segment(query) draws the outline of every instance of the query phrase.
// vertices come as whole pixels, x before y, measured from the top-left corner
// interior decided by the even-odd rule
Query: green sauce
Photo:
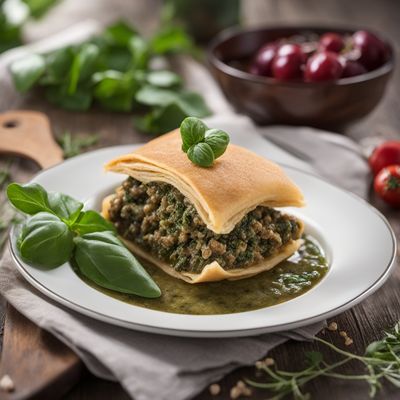
[[[148,299],[126,294],[118,293],[98,286],[92,282],[81,276],[84,281],[94,288],[114,298],[136,306],[172,313],[200,315],[223,314],[243,312],[267,307],[288,301],[306,292],[316,285],[324,276],[329,268],[322,249],[316,240],[309,236],[303,236],[304,242],[298,251],[287,260],[282,262],[271,270],[243,280],[214,282],[197,284],[190,284],[170,276],[157,267],[144,263],[146,269],[159,286],[162,292],[161,297],[156,299]]]

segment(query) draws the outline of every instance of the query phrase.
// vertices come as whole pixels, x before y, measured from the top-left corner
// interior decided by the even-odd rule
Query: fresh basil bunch
[[[193,117],[188,117],[180,124],[180,131],[182,139],[182,149],[193,163],[202,167],[209,167],[213,164],[214,160],[221,156],[225,151],[230,141],[229,136],[227,133],[219,129],[209,129],[200,119]]]
[[[17,244],[21,257],[29,263],[43,269],[52,269],[72,260],[82,274],[100,286],[120,292],[151,298],[155,298],[161,295],[160,289],[136,259],[115,235],[113,225],[96,212],[91,210],[83,211],[83,204],[69,196],[58,192],[46,192],[43,187],[35,183],[20,185],[12,182],[7,188],[7,197],[16,209],[30,216],[23,225]]]
[[[135,111],[142,116],[135,117],[135,125],[142,131],[158,134],[174,129],[188,116],[204,117],[211,114],[203,99],[199,94],[185,90],[180,76],[168,70],[153,70],[150,65],[152,59],[157,56],[175,52],[189,51],[190,47],[189,39],[185,41],[183,32],[163,29],[150,40],[146,40],[130,26],[121,21],[110,26],[101,34],[78,45],[61,48],[45,54],[32,54],[19,59],[11,64],[10,69],[14,84],[18,91],[25,93],[35,88],[40,87],[48,101],[62,108],[74,111],[86,111],[95,103],[106,110],[121,112]]]

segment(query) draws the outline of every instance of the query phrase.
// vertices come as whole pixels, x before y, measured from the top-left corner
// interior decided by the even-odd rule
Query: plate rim
[[[11,229],[8,236],[8,245],[12,258],[16,265],[19,272],[28,282],[40,292],[63,306],[90,317],[110,324],[141,331],[146,332],[162,334],[172,336],[201,337],[205,338],[254,336],[262,333],[283,331],[295,329],[299,327],[309,325],[338,314],[358,304],[381,287],[388,278],[394,269],[397,251],[397,240],[394,231],[386,217],[376,208],[366,200],[356,194],[334,184],[325,178],[315,173],[301,169],[301,168],[283,163],[277,162],[281,167],[293,170],[312,177],[352,197],[358,201],[379,217],[384,223],[390,234],[392,247],[392,252],[390,260],[380,276],[367,288],[357,296],[343,304],[325,312],[289,323],[284,323],[262,327],[243,329],[211,331],[213,330],[204,330],[176,329],[126,321],[116,317],[112,317],[97,311],[92,310],[63,297],[45,286],[29,273],[23,266],[14,250],[12,240],[15,229],[14,225]],[[40,171],[32,177],[27,183],[32,182],[48,171],[58,167],[63,164],[70,163],[93,154],[129,146],[136,147],[141,145],[139,144],[126,144],[106,147],[85,153],[63,161]]]

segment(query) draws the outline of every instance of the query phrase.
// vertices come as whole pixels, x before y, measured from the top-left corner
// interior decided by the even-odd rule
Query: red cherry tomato
[[[257,75],[268,76],[272,76],[272,72],[271,68],[273,59],[275,56],[277,48],[277,43],[269,43],[260,48],[255,57],[250,67],[249,72]]]
[[[325,52],[318,52],[308,59],[304,75],[305,81],[313,82],[335,80],[340,78],[343,70],[343,66],[340,62],[338,55],[336,53],[324,51]]]
[[[390,165],[390,166],[383,168],[374,179],[374,190],[384,201],[392,206],[396,207],[400,207],[400,165]]]
[[[291,80],[300,79],[302,75],[302,65],[305,61],[306,57],[300,45],[296,44],[284,44],[279,47],[275,56],[272,62],[272,72],[274,77],[279,80],[286,81]]]
[[[360,53],[360,57],[358,61],[366,68],[369,70],[372,70],[379,67],[385,62],[386,56],[386,46],[384,42],[379,38],[370,32],[366,31],[358,31],[353,34],[353,38],[354,46],[359,49]]]
[[[389,165],[396,164],[400,165],[400,141],[388,141],[375,148],[368,160],[371,169],[374,175],[378,174],[380,170]]]
[[[351,77],[363,74],[367,72],[367,71],[364,66],[356,61],[345,59],[342,63],[343,67],[342,78]]]
[[[337,33],[331,32],[329,32],[322,35],[319,40],[320,50],[323,50],[338,53],[343,49],[345,44],[342,36]]]

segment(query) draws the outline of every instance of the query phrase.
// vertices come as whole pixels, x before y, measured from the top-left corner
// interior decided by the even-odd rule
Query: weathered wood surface
[[[244,22],[248,25],[291,23],[355,24],[376,29],[383,32],[397,44],[400,40],[400,26],[397,19],[400,14],[400,3],[396,0],[352,0],[283,0],[277,1],[247,0],[244,6]],[[355,342],[349,349],[361,353],[369,342],[380,337],[382,330],[391,326],[400,319],[400,272],[398,268],[382,288],[359,305],[333,319],[338,323],[340,330],[345,330]],[[148,136],[134,131],[131,116],[94,111],[89,113],[72,114],[55,108],[31,96],[20,108],[44,111],[49,115],[53,129],[57,135],[67,129],[75,134],[98,133],[101,137],[100,146],[127,143],[136,143],[148,140]],[[345,133],[357,140],[370,136],[382,135],[387,138],[400,138],[400,67],[397,67],[391,84],[383,101],[371,115],[362,122],[347,129]],[[102,399],[129,399],[120,385],[97,379],[89,374],[72,390],[64,398],[69,400]],[[314,399],[329,399],[344,398],[350,400],[358,400],[368,398],[366,384],[342,383],[334,380],[320,379],[309,385],[308,389]],[[271,355],[282,369],[296,370],[303,365],[305,351],[319,348],[316,344],[290,342],[276,348]],[[222,392],[217,399],[229,399],[229,390],[240,377],[254,377],[255,368],[242,368],[221,380]],[[38,168],[30,161],[16,161],[13,166],[13,179],[23,181],[28,179]],[[400,237],[400,212],[391,210],[372,195],[369,200],[385,214],[391,223],[399,239]],[[399,399],[400,393],[391,387],[385,387],[378,399]],[[326,331],[325,337],[339,345],[343,345],[343,340],[338,334]],[[264,399],[269,396],[259,390],[253,394],[252,399]],[[342,370],[347,373],[359,372],[358,365],[351,365]],[[203,400],[214,398],[205,390],[196,400]],[[328,361],[336,360],[329,351],[322,350]]]

